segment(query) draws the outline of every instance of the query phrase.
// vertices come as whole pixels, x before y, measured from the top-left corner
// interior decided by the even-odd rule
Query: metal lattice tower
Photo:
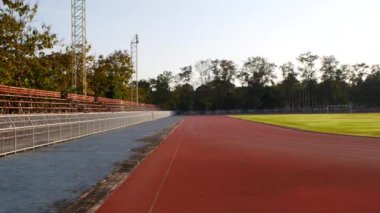
[[[72,39],[73,61],[73,85],[77,93],[78,87],[78,77],[82,74],[83,94],[87,96],[87,83],[86,60],[86,0],[71,0],[72,11]]]
[[[136,102],[138,105],[139,101],[139,88],[138,67],[138,50],[139,38],[137,34],[136,34],[131,42],[131,51],[130,49],[131,54],[132,64],[133,74],[131,82],[131,99],[133,102],[133,85],[133,79],[135,78],[136,83],[135,81],[136,98]]]

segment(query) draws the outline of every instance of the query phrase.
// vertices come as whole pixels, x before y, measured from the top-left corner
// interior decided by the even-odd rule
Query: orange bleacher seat
[[[49,91],[33,89],[22,88],[0,85],[0,107],[2,107],[1,113],[22,113],[26,112],[28,113],[51,112],[64,112],[62,113],[71,112],[105,112],[110,111],[114,112],[121,111],[131,111],[158,110],[158,106],[147,104],[138,104],[134,102],[124,100],[104,98],[100,97],[96,98],[92,96],[86,96],[74,94],[68,94],[67,99],[62,99],[60,92]]]
[[[0,85],[0,93],[5,94],[21,95],[32,96],[60,99],[61,98],[61,94],[58,92],[49,91],[33,89],[21,88],[8,86]]]

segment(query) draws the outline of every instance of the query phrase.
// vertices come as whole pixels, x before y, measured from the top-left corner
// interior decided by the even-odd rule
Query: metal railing
[[[145,112],[131,112],[109,113],[70,114],[16,115],[0,116],[0,156],[4,156],[27,150],[62,142],[90,135],[104,132],[125,127],[136,124],[171,116],[175,113],[171,112],[161,111]]]

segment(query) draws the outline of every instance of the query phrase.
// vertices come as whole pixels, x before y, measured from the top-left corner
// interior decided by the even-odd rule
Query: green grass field
[[[269,124],[311,131],[317,132],[350,135],[361,136],[380,137],[380,113],[374,113],[370,114],[310,114],[280,115],[243,115],[233,116],[233,117],[246,120]]]

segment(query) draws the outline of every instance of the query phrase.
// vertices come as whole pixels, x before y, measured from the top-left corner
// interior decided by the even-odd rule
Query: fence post
[[[48,130],[48,143],[50,143],[50,128],[51,127],[47,126]]]
[[[14,151],[16,151],[17,145],[17,136],[16,129],[14,129]],[[16,126],[13,121],[8,115],[7,117],[11,124],[13,128],[16,128]]]
[[[69,123],[70,127],[70,134],[69,138],[70,138],[74,137],[72,135],[72,122]]]
[[[50,142],[50,129],[49,124],[44,115],[43,118],[45,121],[47,129],[48,136],[47,140],[47,144],[51,143]]]
[[[14,146],[14,150],[16,153],[17,147],[17,129],[14,130],[14,136],[15,140],[14,143],[15,141]]]
[[[34,150],[35,146],[35,132],[34,125],[29,116],[27,116],[28,120],[28,121],[30,124],[32,128],[32,147]]]
[[[33,150],[35,146],[35,128],[36,127],[32,126],[32,136]]]

